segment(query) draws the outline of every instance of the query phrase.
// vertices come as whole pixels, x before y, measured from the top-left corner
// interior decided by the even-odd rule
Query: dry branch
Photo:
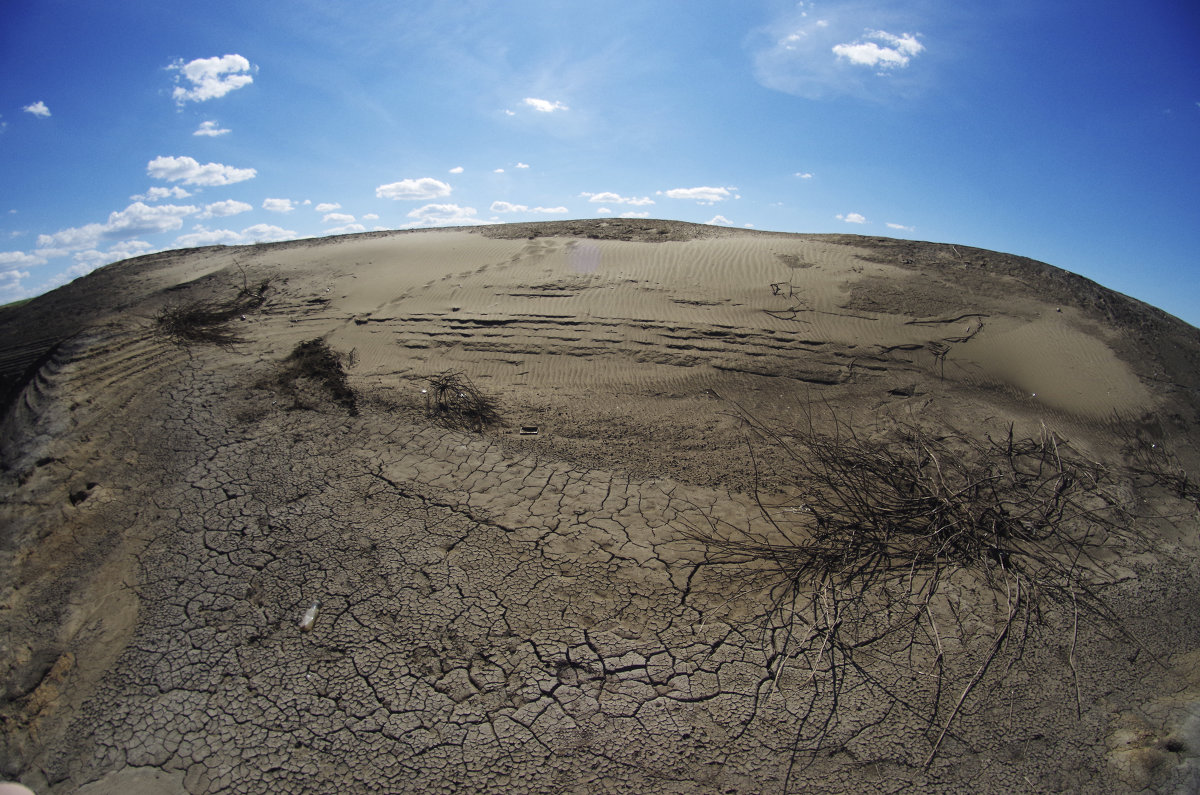
[[[456,371],[446,371],[428,379],[429,387],[425,390],[427,415],[448,427],[482,432],[485,427],[500,422],[498,400],[480,390],[463,373]]]
[[[161,310],[155,318],[158,328],[174,341],[182,345],[198,344],[213,344],[224,348],[243,342],[244,338],[231,326],[234,320],[259,307],[264,303],[269,281],[263,281],[253,290],[246,285],[230,300],[197,300],[169,306]]]
[[[1037,437],[1017,437],[1011,426],[1001,438],[974,439],[952,431],[935,432],[900,421],[862,434],[834,415],[820,432],[814,422],[785,432],[741,411],[752,440],[781,449],[789,481],[801,498],[773,505],[756,489],[761,522],[753,527],[735,525],[710,516],[702,526],[686,526],[683,533],[705,551],[701,568],[731,573],[740,583],[756,583],[765,597],[761,613],[764,653],[772,666],[807,659],[800,691],[811,690],[809,707],[800,716],[792,762],[803,748],[814,755],[831,737],[852,688],[873,693],[865,703],[898,706],[924,718],[931,745],[925,763],[930,764],[968,701],[1002,652],[1008,656],[1008,669],[1021,660],[1028,638],[1064,616],[1137,643],[1098,591],[1114,575],[1100,552],[1137,544],[1109,469],[1084,458],[1046,429]],[[953,689],[959,693],[956,703],[946,702]],[[966,622],[963,610],[977,618]]]

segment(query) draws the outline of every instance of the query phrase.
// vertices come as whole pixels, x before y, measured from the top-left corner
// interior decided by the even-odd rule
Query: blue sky
[[[119,258],[171,248],[411,227],[634,215],[792,232],[845,232],[967,244],[1029,256],[1077,272],[1200,325],[1200,14],[1192,0],[1034,2],[689,0],[592,3],[540,0],[331,3],[327,0],[81,3],[76,0],[33,0],[6,4],[0,38],[0,303],[37,294]]]

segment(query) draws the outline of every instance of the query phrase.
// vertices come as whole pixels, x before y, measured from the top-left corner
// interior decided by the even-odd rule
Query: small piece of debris
[[[298,627],[301,632],[311,632],[314,627],[316,619],[318,615],[321,601],[318,599],[308,608],[298,623]]]

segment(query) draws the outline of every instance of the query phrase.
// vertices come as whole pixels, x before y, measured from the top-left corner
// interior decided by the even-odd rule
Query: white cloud
[[[196,160],[190,157],[170,157],[160,156],[149,162],[147,168],[147,174],[153,178],[173,182],[182,180],[186,184],[206,186],[217,186],[233,184],[254,178],[258,172],[252,168],[242,169],[216,163],[199,164]]]
[[[654,200],[648,197],[623,197],[618,194],[611,192],[603,192],[597,193],[583,192],[579,196],[588,198],[589,202],[596,203],[602,203],[627,204],[631,206],[643,206],[656,204]]]
[[[569,110],[568,106],[558,101],[551,101],[543,99],[533,98],[526,97],[522,102],[540,112],[548,113],[560,110]]]
[[[453,174],[461,174],[464,170],[462,166],[456,166],[458,167],[451,168],[448,173]]]
[[[258,242],[272,242],[296,238],[296,232],[265,224],[256,224],[237,232],[226,229],[211,230],[198,224],[191,233],[179,236],[176,240],[177,246],[190,247],[212,245],[237,245]]]
[[[324,231],[324,235],[334,235],[353,234],[365,232],[366,228],[362,224],[356,223],[351,223],[342,226],[328,229]]]
[[[796,172],[794,175],[795,177],[806,180],[813,178],[813,174],[808,172]]]
[[[399,228],[405,228],[479,224],[480,220],[476,218],[477,212],[473,207],[461,207],[455,204],[428,204],[409,212],[406,217],[415,219],[413,223],[405,224]]]
[[[228,54],[221,57],[198,59],[185,63],[180,59],[171,64],[168,69],[178,71],[191,85],[190,89],[179,85],[174,89],[173,97],[179,105],[189,101],[199,102],[221,97],[230,92],[254,82],[250,74],[251,63],[241,55]]]
[[[328,213],[342,208],[341,207],[340,203],[319,203],[314,208],[315,211],[321,213]]]
[[[354,215],[341,213],[327,213],[322,219],[322,223],[331,223],[348,224],[353,222],[356,220]]]
[[[882,3],[877,0],[839,0],[822,4],[818,15],[808,6],[779,7],[779,15],[751,36],[755,77],[764,87],[812,99],[847,95],[876,100],[913,94],[927,83],[927,70],[912,69],[912,62],[927,49],[917,33],[890,33],[896,30],[913,30],[924,21],[919,4]],[[867,19],[874,24],[869,28],[863,28]]]
[[[41,118],[47,118],[51,116],[51,112],[50,111],[44,102],[40,100],[22,108],[23,111]]]
[[[362,216],[362,220],[378,220],[379,217],[378,214],[373,213],[369,213]]]
[[[648,218],[650,214],[648,211],[641,212],[633,211],[627,211],[620,214],[618,217],[623,218]]]
[[[235,200],[226,200],[207,204],[203,212],[198,217],[204,219],[215,217],[226,217],[253,210],[253,206],[247,203]]]
[[[74,255],[75,264],[68,269],[67,274],[75,278],[86,275],[104,265],[111,263],[153,252],[157,249],[147,242],[140,240],[121,241],[104,252],[93,249],[79,252]]]
[[[844,59],[853,64],[881,69],[893,69],[906,67],[912,58],[924,50],[924,46],[910,33],[897,36],[884,31],[868,29],[860,39],[853,43],[843,43],[833,46],[832,50],[839,59]],[[883,42],[884,46],[880,46],[877,42]]]
[[[193,136],[202,136],[215,137],[226,134],[232,131],[229,129],[220,128],[216,121],[203,121],[197,130],[193,132]]]
[[[605,207],[597,208],[597,214],[611,214],[613,211],[609,208]]]
[[[168,198],[175,198],[180,199],[187,198],[191,196],[189,192],[177,186],[169,188],[161,187],[150,187],[145,194],[134,195],[129,198],[133,201],[158,201]]]
[[[9,251],[7,252],[0,252],[0,268],[9,268],[22,266],[27,267],[40,265],[45,263],[45,258],[36,255],[18,251]]]
[[[506,172],[504,168],[497,168],[493,170],[493,173],[497,173],[497,174]]]
[[[733,225],[731,221],[722,215],[717,215],[705,223],[709,225],[722,225],[726,226]]]
[[[736,188],[716,187],[709,187],[703,186],[694,188],[683,188],[671,189],[664,192],[667,197],[675,199],[694,200],[702,204],[710,204],[728,199]]]
[[[867,223],[867,219],[861,214],[852,212],[847,214],[838,214],[836,218],[847,223],[863,224]]]
[[[37,245],[49,256],[60,256],[69,251],[95,248],[100,240],[171,231],[182,227],[182,218],[197,212],[198,208],[193,206],[163,205],[150,206],[136,201],[123,210],[111,213],[106,224],[94,223],[60,230],[52,235],[39,235]]]
[[[560,214],[567,213],[568,209],[562,206],[552,207],[546,207],[538,206],[531,208],[525,205],[515,204],[503,201],[494,201],[489,208],[492,213],[503,213],[526,212],[545,214]]]
[[[887,222],[886,226],[892,229],[900,230],[910,232],[916,231],[914,227],[891,222]]]
[[[523,162],[518,162],[515,166],[516,168],[521,169],[526,169],[530,168],[529,164],[521,163]]]
[[[0,270],[0,303],[7,303],[27,297],[31,292],[22,285],[22,281],[29,277],[29,271],[11,270]]]
[[[437,198],[450,195],[452,189],[448,184],[434,178],[426,177],[417,179],[406,179],[393,183],[378,186],[376,190],[376,197],[381,198],[417,200]]]
[[[505,115],[510,116],[515,116],[516,114],[515,112],[509,109],[505,109],[504,111]]]
[[[286,213],[291,212],[295,209],[295,205],[291,199],[281,198],[267,198],[263,200],[262,208],[271,212]]]

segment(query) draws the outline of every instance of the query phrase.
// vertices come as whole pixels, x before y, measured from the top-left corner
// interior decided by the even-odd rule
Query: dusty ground
[[[753,233],[661,221],[582,221],[401,233],[164,254],[116,264],[14,310],[0,310],[0,375],[10,400],[3,428],[0,589],[0,775],[45,792],[897,792],[1192,791],[1200,786],[1200,616],[1195,483],[1163,476],[1200,469],[1200,332],[1162,313],[1039,262],[961,247],[868,238]],[[770,537],[805,508],[788,450],[795,430],[829,428],[832,416],[868,437],[895,420],[970,439],[1053,436],[1065,457],[1102,465],[1120,513],[1092,570],[1073,584],[1093,589],[1112,612],[1102,618],[1053,602],[1018,626],[1003,619],[1017,601],[967,571],[951,572],[923,619],[921,638],[837,657],[834,625],[770,609],[780,583],[772,560],[728,561],[702,539],[716,528]],[[266,282],[261,301],[231,320],[232,345],[178,344],[154,320],[164,308],[231,299]],[[496,402],[502,424],[448,428],[426,412],[430,376],[459,370]],[[310,379],[285,376],[295,346],[320,337],[342,360],[352,400]],[[878,615],[904,608],[880,591],[863,603]],[[297,622],[319,600],[311,633]],[[870,611],[844,620],[874,626]]]

